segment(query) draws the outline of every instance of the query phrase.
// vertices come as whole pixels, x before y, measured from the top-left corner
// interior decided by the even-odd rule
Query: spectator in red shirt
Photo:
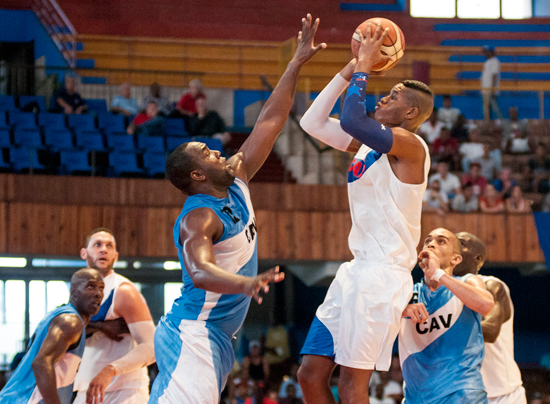
[[[140,134],[147,136],[164,136],[164,121],[163,117],[159,115],[158,107],[156,101],[149,101],[146,107],[146,110],[136,115],[132,122],[127,128],[127,132],[129,135]]]
[[[190,116],[197,113],[196,100],[199,98],[205,98],[205,95],[202,91],[202,85],[201,80],[195,79],[190,81],[189,86],[189,91],[182,96],[176,105],[176,109],[183,115]]]
[[[503,200],[499,196],[493,185],[490,184],[486,186],[484,195],[479,199],[480,210],[485,213],[499,213],[504,211],[505,209]]]
[[[434,140],[433,144],[431,146],[431,151],[432,161],[447,162],[453,170],[460,170],[460,155],[458,151],[459,147],[458,140],[452,137],[449,128],[441,128],[440,137]]]
[[[471,162],[470,165],[470,172],[462,177],[462,184],[471,183],[474,191],[474,195],[478,196],[484,193],[487,185],[487,179],[481,175],[481,166],[479,162]]]

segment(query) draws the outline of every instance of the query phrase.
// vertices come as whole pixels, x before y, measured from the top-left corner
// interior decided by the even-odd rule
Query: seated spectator
[[[548,192],[549,190],[548,182],[550,178],[550,159],[547,157],[544,144],[539,144],[536,149],[535,156],[529,160],[528,164],[525,168],[525,179],[529,181],[531,191],[535,192],[544,193]]]
[[[189,117],[189,128],[192,136],[197,136],[219,138],[224,146],[231,138],[230,134],[226,130],[225,123],[219,114],[215,111],[209,110],[206,99],[201,97],[196,100],[197,113]]]
[[[452,100],[451,96],[447,94],[443,96],[443,107],[438,109],[438,120],[444,123],[445,127],[450,130],[453,126],[457,120],[460,113],[460,109],[452,107]]]
[[[252,393],[250,397],[245,400],[244,404],[277,404],[277,402],[266,397],[266,390],[263,382],[258,382],[255,386]]]
[[[526,154],[531,152],[530,141],[528,137],[528,132],[524,130],[516,129],[506,141],[504,148],[504,152],[510,154]]]
[[[130,135],[137,134],[135,135],[152,136],[164,136],[165,134],[164,118],[158,114],[158,109],[157,105],[154,101],[150,101],[147,105],[146,110],[137,115],[127,129],[127,133]]]
[[[57,92],[54,97],[56,104],[52,110],[55,112],[63,112],[66,114],[81,114],[87,112],[88,108],[86,104],[77,91],[76,93],[76,78],[67,75],[65,78],[65,87]]]
[[[251,341],[249,345],[249,356],[245,356],[243,359],[242,364],[243,375],[247,377],[256,382],[260,381],[264,382],[264,383],[268,381],[270,372],[269,365],[261,353],[260,345],[259,341]]]
[[[112,101],[111,106],[111,112],[129,116],[138,114],[138,104],[136,99],[131,97],[131,87],[129,83],[123,83],[120,87],[120,94],[115,96]]]
[[[375,388],[375,394],[369,397],[370,404],[395,404],[395,401],[389,397],[384,397],[384,387],[382,384],[378,384]]]
[[[475,161],[482,157],[484,153],[484,147],[480,140],[480,132],[478,128],[471,130],[470,136],[470,140],[464,143],[459,147],[459,151],[462,156],[462,170],[465,172],[469,172],[470,166],[470,162]]]
[[[232,385],[230,385],[229,392],[229,396],[231,400],[231,404],[243,404],[250,396],[254,388],[255,384],[254,382],[246,377],[243,377],[243,372],[241,371],[239,376],[235,377],[232,381]]]
[[[475,161],[481,165],[481,175],[486,178],[490,182],[492,182],[498,172],[498,162],[491,154],[491,147],[490,143],[486,142],[483,145],[483,154],[480,158]]]
[[[290,376],[285,376],[279,390],[279,397],[284,399],[287,395],[287,387],[291,385],[295,387],[295,397],[300,399],[303,397],[301,389],[297,379],[297,372],[299,367],[297,364],[293,364],[290,369]]]
[[[205,94],[202,91],[202,84],[200,80],[194,79],[189,82],[189,91],[182,96],[176,105],[176,109],[180,114],[189,116],[193,115],[197,113],[196,100],[199,98],[206,98]]]
[[[441,161],[437,163],[437,173],[433,174],[429,179],[429,185],[434,181],[439,181],[441,190],[443,192],[447,195],[448,199],[452,199],[455,195],[460,193],[461,184],[459,178],[455,175],[449,172],[449,164],[445,161]]]
[[[423,123],[420,127],[418,131],[418,135],[424,138],[427,143],[431,145],[435,139],[439,138],[441,130],[444,126],[444,124],[438,120],[437,113],[438,115],[438,109],[434,108],[428,120]]]
[[[448,162],[451,167],[456,170],[460,170],[460,160],[459,145],[457,140],[451,137],[449,129],[445,128],[441,128],[440,137],[436,139],[431,146],[431,153],[432,161],[443,161]]]
[[[488,184],[483,195],[479,200],[480,210],[485,213],[497,213],[504,212],[505,209],[503,200],[499,197],[498,193],[493,186],[494,185]]]
[[[466,119],[464,115],[460,114],[451,129],[451,137],[455,139],[460,143],[467,142],[470,138],[470,133],[466,125],[467,123]]]
[[[478,196],[484,193],[485,189],[487,185],[487,179],[481,175],[481,165],[477,162],[472,162],[470,165],[470,172],[462,177],[462,184],[468,183],[472,184],[473,188],[474,195]]]
[[[506,199],[505,204],[507,212],[512,213],[527,213],[531,212],[532,201],[524,198],[521,188],[517,185],[512,188],[510,197]]]
[[[503,141],[505,145],[506,142],[512,138],[515,133],[527,133],[528,129],[528,123],[526,119],[522,120],[518,120],[518,109],[513,106],[509,108],[509,119],[505,119],[501,120],[499,125],[502,130]]]
[[[439,180],[433,180],[423,196],[423,203],[422,212],[435,212],[441,215],[445,215],[449,211],[447,194],[440,189],[440,184]]]
[[[391,375],[390,372],[386,372],[380,371],[380,384],[376,387],[383,386],[383,397],[392,399],[393,402],[401,402],[403,396],[402,383],[397,382],[391,379]]]
[[[479,206],[478,197],[474,195],[472,183],[467,183],[462,186],[462,190],[461,194],[456,195],[452,202],[452,207],[453,211],[464,213],[472,212],[476,212]]]
[[[511,169],[507,168],[502,168],[499,174],[499,178],[493,181],[493,184],[497,192],[500,194],[501,198],[505,199],[509,197],[511,193],[512,188],[517,185],[518,185],[516,181],[511,178]]]
[[[280,395],[279,394],[278,404],[303,404],[303,403],[302,399],[297,397],[297,390],[294,384],[287,384],[285,390],[284,397]]]
[[[152,101],[156,103],[159,115],[165,116],[169,115],[171,110],[170,105],[168,100],[165,96],[161,96],[161,86],[156,82],[150,85],[150,95],[146,96],[143,101],[143,105],[142,109],[145,110],[148,104]]]

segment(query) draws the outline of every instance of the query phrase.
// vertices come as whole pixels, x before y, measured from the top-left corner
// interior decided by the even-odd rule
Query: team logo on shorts
[[[351,163],[348,173],[348,183],[354,182],[360,178],[372,164],[376,162],[383,154],[378,152],[371,150],[366,156],[364,160],[356,158]]]

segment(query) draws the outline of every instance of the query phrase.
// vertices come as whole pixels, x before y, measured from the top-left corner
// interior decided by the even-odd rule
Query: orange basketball
[[[354,56],[357,57],[360,46],[360,36],[356,31],[360,30],[365,37],[366,35],[366,29],[369,22],[371,23],[371,36],[380,21],[382,29],[390,28],[381,48],[381,52],[392,57],[392,59],[387,61],[383,61],[374,65],[372,71],[382,71],[387,70],[394,66],[400,59],[403,56],[405,48],[405,38],[400,28],[395,23],[388,19],[379,17],[369,19],[360,24],[355,31],[352,37],[351,44],[351,49]]]

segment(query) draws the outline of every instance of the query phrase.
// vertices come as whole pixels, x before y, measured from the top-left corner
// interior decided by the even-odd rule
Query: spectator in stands
[[[481,175],[481,167],[480,163],[476,162],[472,162],[470,165],[470,172],[462,177],[462,184],[471,183],[473,188],[474,195],[478,196],[483,194],[486,188],[488,182],[486,178]]]
[[[280,395],[279,397],[278,404],[301,404],[303,403],[302,399],[297,397],[297,390],[295,385],[293,384],[288,384],[285,389],[284,396],[284,397]]]
[[[541,143],[536,148],[535,156],[529,160],[528,164],[525,168],[525,179],[529,181],[531,192],[547,193],[550,189],[548,184],[550,177],[550,160],[546,154],[545,145]]]
[[[440,137],[436,139],[431,146],[431,155],[432,161],[446,161],[453,169],[458,170],[460,169],[460,157],[458,141],[454,138],[452,138],[448,128],[441,128]]]
[[[532,201],[524,198],[521,188],[517,185],[512,188],[510,197],[506,199],[505,203],[506,211],[510,213],[527,213],[531,212]]]
[[[490,111],[492,110],[499,119],[502,119],[502,114],[498,104],[497,97],[499,93],[500,79],[500,63],[496,55],[495,48],[488,46],[483,46],[483,53],[487,59],[484,63],[481,79],[481,88],[483,99],[483,108],[484,118],[486,121],[490,121]]]
[[[270,372],[269,365],[261,353],[261,347],[259,341],[251,341],[249,345],[249,356],[244,356],[242,363],[243,375],[247,377],[256,382],[261,381],[265,383],[269,380],[269,376]]]
[[[202,82],[198,79],[194,79],[189,82],[189,91],[182,95],[176,106],[177,111],[182,115],[191,116],[197,113],[196,99],[201,98],[206,98],[206,97],[202,90]]]
[[[500,120],[499,125],[502,130],[503,144],[503,149],[510,138],[516,137],[516,133],[528,132],[528,122],[526,119],[520,120],[518,110],[516,107],[512,106],[508,110],[509,118]]]
[[[383,386],[383,398],[390,398],[394,403],[399,402],[400,403],[403,397],[402,384],[395,381],[391,380],[391,376],[390,372],[386,372],[380,371],[380,384],[376,387]]]
[[[502,200],[493,186],[494,185],[488,184],[483,195],[479,200],[480,210],[485,213],[497,213],[504,212],[505,209],[503,200]]]
[[[423,203],[422,212],[435,212],[441,215],[445,215],[449,211],[448,200],[447,194],[441,190],[439,180],[434,180],[430,184],[423,197]],[[386,372],[380,372],[381,374]]]
[[[470,134],[467,125],[467,121],[464,115],[460,114],[451,129],[451,137],[457,140],[461,144],[468,141],[470,138]]]
[[[498,162],[491,154],[491,145],[488,141],[483,144],[483,154],[480,158],[475,161],[481,165],[481,175],[486,178],[490,182],[492,182],[496,176],[498,172]]]
[[[427,143],[431,145],[435,139],[439,138],[441,130],[444,126],[444,124],[438,120],[438,109],[434,108],[428,120],[421,125],[418,131],[418,135],[424,138]]]
[[[65,80],[65,87],[57,92],[54,97],[56,102],[53,111],[56,112],[63,112],[66,114],[81,114],[87,112],[88,108],[85,102],[76,90],[76,81],[75,77],[66,75]]]
[[[207,100],[203,97],[199,97],[196,102],[197,113],[189,117],[189,128],[192,136],[211,137],[221,140],[223,145],[230,141],[231,137],[229,133],[226,129],[225,123],[219,114],[215,111],[208,109]]]
[[[150,85],[150,95],[146,96],[143,101],[143,110],[145,110],[150,102],[153,101],[156,103],[159,115],[166,116],[170,115],[170,105],[168,99],[164,96],[161,95],[161,86],[156,82]]]
[[[244,404],[277,404],[277,402],[266,397],[266,390],[265,386],[263,382],[258,382],[253,389],[253,393],[250,397],[245,400]]]
[[[131,88],[130,83],[126,82],[120,86],[120,94],[115,96],[112,101],[111,108],[111,112],[127,116],[138,115],[138,104],[136,99],[131,97]]]
[[[460,146],[459,151],[462,156],[462,170],[465,172],[469,172],[470,168],[470,163],[479,159],[483,156],[484,152],[484,147],[480,140],[480,130],[476,128],[471,131],[470,136],[470,141],[464,143]]]
[[[451,96],[447,94],[443,96],[443,107],[438,109],[438,120],[444,123],[446,128],[451,129],[457,120],[460,113],[460,109],[452,107],[452,100]]]
[[[477,212],[479,205],[478,196],[474,195],[473,188],[472,184],[468,182],[462,186],[462,192],[453,199],[452,203],[452,207],[453,211],[465,213],[472,212]]]
[[[159,115],[158,107],[155,101],[150,101],[147,105],[145,111],[138,114],[127,128],[127,133],[130,135],[155,136],[164,136],[165,134],[164,118]]]
[[[507,168],[502,168],[499,174],[499,178],[493,181],[493,185],[495,189],[503,199],[508,198],[511,194],[512,188],[517,185],[518,185],[516,181],[512,179],[512,173],[511,169]]]
[[[504,149],[505,153],[512,154],[526,154],[531,153],[531,147],[527,132],[518,129],[513,132],[510,138],[506,141]]]
[[[445,161],[441,161],[437,163],[437,173],[433,174],[429,179],[429,184],[435,181],[439,181],[441,191],[447,195],[448,199],[452,199],[455,195],[459,194],[461,190],[461,186],[460,179],[455,175],[449,172],[449,164]]]
[[[279,397],[284,399],[287,395],[286,391],[288,386],[292,385],[295,389],[295,396],[300,399],[303,397],[302,393],[301,388],[297,380],[297,372],[299,367],[297,364],[293,364],[290,369],[290,375],[284,378],[279,390]]]

